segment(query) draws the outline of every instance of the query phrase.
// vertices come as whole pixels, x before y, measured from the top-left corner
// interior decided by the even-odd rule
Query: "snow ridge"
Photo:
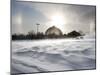
[[[55,71],[70,70],[87,69],[95,69],[96,65],[95,67],[95,39],[89,39],[91,40],[83,39],[72,39],[68,40],[64,39],[58,39],[56,40],[47,40],[31,41],[13,41],[12,44],[12,73],[31,73],[38,72]]]

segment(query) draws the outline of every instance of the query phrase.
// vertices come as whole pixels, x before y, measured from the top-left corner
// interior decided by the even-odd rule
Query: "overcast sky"
[[[35,32],[37,32],[36,29],[37,28],[36,24],[38,23],[40,24],[39,27],[39,32],[43,32],[44,33],[49,27],[54,26],[59,27],[57,28],[61,29],[64,34],[69,32],[73,30],[82,31],[85,33],[90,33],[91,31],[91,33],[95,31],[94,28],[95,30],[95,10],[96,10],[95,6],[74,5],[64,4],[47,3],[30,2],[22,2],[13,0],[11,4],[12,4],[12,8],[10,9],[12,9],[11,13],[13,14],[11,14],[12,20],[12,33],[26,33],[32,30]]]

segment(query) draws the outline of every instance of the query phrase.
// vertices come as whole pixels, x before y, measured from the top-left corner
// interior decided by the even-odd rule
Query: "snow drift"
[[[95,67],[95,40],[94,38],[92,39],[62,39],[46,40],[23,41],[13,41],[12,44],[12,60],[11,69],[13,74],[18,73],[29,73],[40,72],[55,71],[72,70],[77,70],[81,69],[79,70],[86,69],[95,69],[96,65]]]

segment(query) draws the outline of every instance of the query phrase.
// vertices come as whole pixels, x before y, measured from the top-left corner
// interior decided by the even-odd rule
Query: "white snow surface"
[[[95,39],[50,39],[52,40],[48,39],[50,40],[38,40],[16,41],[12,41],[12,58],[11,71],[13,74],[22,73],[27,73],[44,72],[53,71],[76,70],[90,69],[94,69],[96,68],[95,64]]]

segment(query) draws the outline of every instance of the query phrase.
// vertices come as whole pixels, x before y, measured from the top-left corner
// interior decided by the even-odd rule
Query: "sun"
[[[53,25],[61,25],[65,23],[64,17],[60,14],[56,14],[51,17],[51,21]]]
[[[52,15],[51,18],[51,26],[55,26],[62,30],[63,31],[65,31],[65,28],[66,20],[63,14],[59,13],[56,13]]]

